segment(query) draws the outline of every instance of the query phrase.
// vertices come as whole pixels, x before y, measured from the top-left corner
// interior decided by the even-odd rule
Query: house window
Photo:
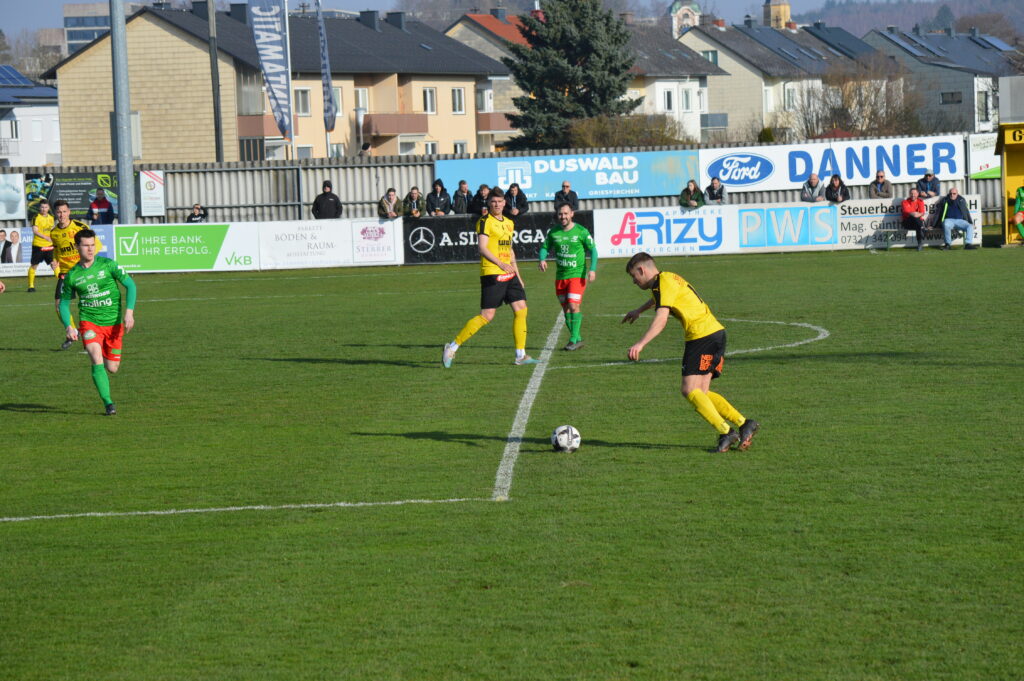
[[[963,100],[963,94],[959,91],[955,91],[951,92],[940,92],[940,102],[942,105],[955,104],[961,104]]]
[[[438,148],[438,142],[424,142],[424,153],[427,155],[436,155]]]
[[[19,121],[12,119],[8,120],[0,121],[0,137],[8,139],[16,140],[20,139],[19,128]]]
[[[310,116],[310,89],[294,89],[294,110],[296,115],[301,116]]]
[[[330,158],[343,158],[345,154],[345,145],[342,143],[331,143],[330,145],[329,154]]]
[[[399,141],[399,154],[404,156],[405,155],[412,155],[415,151],[416,145],[416,141]]]
[[[795,88],[786,88],[784,92],[785,102],[785,111],[795,111],[797,107],[797,93]]]
[[[258,161],[265,160],[264,138],[239,138],[239,159],[243,161]]]
[[[701,55],[710,62],[718,66],[718,50],[704,50],[706,51],[701,51]]]
[[[681,92],[681,111],[688,112],[692,111],[692,103],[691,99],[692,95],[691,91],[688,89],[683,89]]]
[[[452,88],[451,92],[452,96],[452,110],[453,114],[465,114],[465,105],[464,88],[460,87],[458,88]]]
[[[336,111],[338,116],[342,116],[342,93],[340,88],[332,88],[332,97]]]
[[[432,87],[425,87],[423,90],[423,111],[428,114],[436,114],[436,88]]]
[[[369,110],[368,88],[355,88],[354,92],[355,94],[355,108],[361,108],[368,112]]]
[[[662,111],[665,112],[670,113],[674,111],[674,91],[670,89],[662,90],[662,96],[661,100],[662,106]]]
[[[467,154],[467,142],[463,141],[456,141],[454,144],[454,154]]]
[[[708,103],[707,90],[704,88],[699,88],[698,93],[699,111],[702,113],[708,113]]]
[[[312,145],[304,145],[296,147],[296,159],[309,159],[313,158],[313,149]]]
[[[493,112],[493,89],[478,89],[476,92],[476,110],[481,113],[486,113]]]
[[[990,109],[990,93],[986,91],[979,91],[977,94],[977,102],[978,118],[980,122],[988,122],[991,120]]]
[[[259,70],[239,70],[236,80],[236,94],[238,110],[238,115],[264,115],[264,108],[263,80]]]

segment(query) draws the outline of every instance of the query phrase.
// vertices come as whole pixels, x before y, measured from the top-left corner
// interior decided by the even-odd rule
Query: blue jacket
[[[916,184],[918,191],[923,194],[927,192],[937,195],[941,193],[939,179],[933,175],[930,181],[923,178],[919,179]]]

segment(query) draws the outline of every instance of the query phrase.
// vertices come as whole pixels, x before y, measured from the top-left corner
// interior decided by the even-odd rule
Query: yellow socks
[[[28,278],[28,288],[34,288],[35,284],[35,280],[36,272],[35,268],[30,267],[27,274]]]
[[[736,425],[737,427],[742,426],[746,419],[721,395],[709,390],[706,394],[720,416]]]
[[[527,337],[527,308],[514,311],[513,330],[514,342],[516,350],[525,350]]]
[[[483,316],[477,315],[470,319],[456,337],[454,343],[459,346],[463,344],[484,326],[489,322]]]
[[[690,402],[698,413],[704,419],[721,434],[729,433],[730,427],[716,409],[709,395],[699,390],[694,390],[686,396]]]

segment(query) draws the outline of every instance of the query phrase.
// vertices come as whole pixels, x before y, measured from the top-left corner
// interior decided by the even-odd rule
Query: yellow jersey
[[[33,221],[33,226],[40,232],[48,236],[54,225],[54,216],[50,214],[45,215],[37,214]],[[32,244],[33,247],[39,247],[45,250],[53,250],[53,245],[52,241],[48,241],[36,234],[34,229]]]
[[[657,307],[667,307],[671,315],[680,321],[684,329],[686,341],[702,338],[725,328],[713,315],[708,307],[687,281],[678,275],[670,272],[660,272],[655,285],[650,291]]]
[[[88,225],[76,220],[71,220],[68,226],[64,228],[56,226],[51,230],[50,235],[54,245],[55,258],[59,266],[58,274],[65,274],[80,261],[80,256],[74,241],[75,234],[84,229],[89,229]],[[101,241],[97,235],[96,241],[97,253],[103,248]]]
[[[477,220],[476,227],[477,235],[485,235],[489,236],[488,250],[500,260],[505,263],[511,263],[513,254],[512,248],[514,229],[514,222],[508,217],[495,218],[489,213]],[[505,273],[502,269],[488,259],[481,257],[481,276],[492,275],[500,275]]]

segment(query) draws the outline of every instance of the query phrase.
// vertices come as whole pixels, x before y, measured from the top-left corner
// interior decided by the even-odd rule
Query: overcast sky
[[[63,6],[67,0],[0,0],[0,5],[3,9],[0,19],[0,27],[9,39],[16,37],[22,30],[34,30],[42,28],[63,28]],[[740,22],[744,13],[759,9],[764,0],[711,0],[705,5],[715,8],[720,15],[724,15],[730,22]],[[370,9],[387,10],[394,6],[394,0],[323,0],[323,7],[356,10]],[[793,13],[805,12],[812,8],[821,6],[823,0],[791,0]],[[289,0],[289,8],[296,8],[299,0]],[[17,5],[17,9],[13,11],[11,5]],[[670,0],[666,0],[665,6],[670,5]],[[754,14],[759,18],[760,12]]]

